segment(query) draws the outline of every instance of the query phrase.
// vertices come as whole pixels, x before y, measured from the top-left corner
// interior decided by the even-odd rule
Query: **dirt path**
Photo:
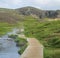
[[[43,47],[39,42],[37,39],[33,38],[27,38],[28,44],[29,44],[25,51],[24,52],[21,56],[21,58],[43,58]]]

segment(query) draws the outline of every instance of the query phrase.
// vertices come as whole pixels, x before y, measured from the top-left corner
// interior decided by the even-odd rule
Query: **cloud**
[[[0,0],[0,7],[15,8],[20,7],[24,6],[22,7],[27,6],[32,6],[37,7],[43,9],[59,9],[60,7],[60,0]]]
[[[35,3],[42,5],[48,4],[50,1],[51,0],[35,0]]]
[[[22,2],[22,0],[3,0],[2,2],[6,4],[14,4],[14,5],[18,4]]]
[[[18,6],[22,3],[24,2],[21,0],[3,0],[1,1],[0,2],[0,7],[7,8],[15,8],[13,7]]]
[[[34,4],[36,4],[36,6],[40,7],[42,9],[48,9],[52,10],[56,9],[60,9],[60,0],[34,0]]]
[[[35,3],[45,5],[49,4],[50,6],[51,4],[56,5],[52,3],[58,3],[56,4],[60,3],[60,0],[34,0]]]
[[[9,7],[8,4],[7,4],[0,2],[0,8],[2,8],[3,6],[3,8],[7,7],[8,8]]]

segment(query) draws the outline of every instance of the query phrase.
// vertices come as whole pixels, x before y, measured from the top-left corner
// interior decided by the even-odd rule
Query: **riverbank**
[[[16,34],[16,33],[18,29],[14,28],[12,31],[8,32],[6,32],[8,33],[0,37],[0,58],[11,58],[11,57],[15,58],[19,58],[20,56],[18,53],[19,47],[16,46],[16,42],[11,38],[7,35],[12,34]]]
[[[16,25],[18,24],[11,24],[4,22],[0,22],[0,36],[2,36],[6,34],[7,33],[13,31],[11,30],[18,27]]]
[[[14,34],[8,36],[11,38],[14,38],[12,39],[16,42],[16,46],[20,48],[18,51],[19,54],[21,55],[24,51],[28,45],[27,41],[24,36],[24,35],[19,34],[17,35],[12,35]]]

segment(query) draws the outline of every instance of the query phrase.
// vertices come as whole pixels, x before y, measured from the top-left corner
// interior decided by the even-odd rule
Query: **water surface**
[[[15,28],[15,30],[14,28],[12,32],[9,32],[5,35],[1,37],[0,38],[0,58],[20,58],[20,55],[18,53],[19,47],[16,47],[16,44],[13,39],[8,37],[8,35],[13,34],[17,34],[18,30],[18,29]]]

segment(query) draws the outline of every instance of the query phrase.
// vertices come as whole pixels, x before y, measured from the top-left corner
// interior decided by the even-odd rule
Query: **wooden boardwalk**
[[[33,38],[27,38],[28,43],[29,45],[28,46],[21,56],[21,58],[43,58],[43,47],[39,42],[37,39]]]

